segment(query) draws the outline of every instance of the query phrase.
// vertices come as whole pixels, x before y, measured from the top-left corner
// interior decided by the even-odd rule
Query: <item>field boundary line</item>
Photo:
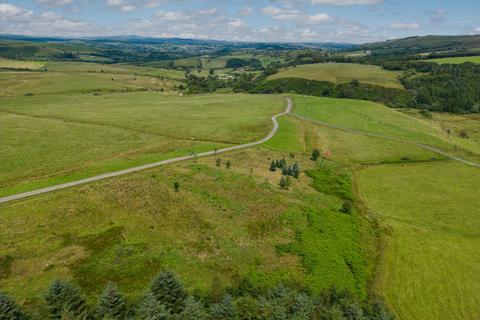
[[[313,119],[293,113],[290,113],[290,115],[298,119],[311,122],[312,123],[326,127],[362,135],[379,138],[391,141],[399,142],[408,144],[439,154],[453,160],[472,166],[476,167],[480,167],[479,163],[474,162],[458,157],[452,155],[440,149],[424,144],[402,139],[365,131],[357,129],[350,128],[338,125],[329,124],[329,123],[318,120]]]
[[[160,166],[183,161],[194,159],[199,157],[203,157],[220,154],[232,151],[239,150],[259,145],[269,140],[277,133],[279,126],[277,118],[291,113],[292,106],[292,102],[291,98],[286,98],[287,106],[284,112],[274,115],[271,119],[274,125],[272,129],[268,135],[259,141],[238,145],[210,151],[185,156],[177,157],[157,162],[134,167],[122,170],[99,175],[88,178],[52,186],[0,198],[0,203],[5,203],[30,197],[42,194],[56,191],[97,181],[119,176],[154,168]]]

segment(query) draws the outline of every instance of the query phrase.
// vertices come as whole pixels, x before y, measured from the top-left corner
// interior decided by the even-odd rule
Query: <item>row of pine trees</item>
[[[208,299],[189,295],[183,286],[171,272],[162,272],[153,281],[147,294],[135,306],[129,303],[113,283],[109,283],[99,298],[96,306],[89,305],[86,298],[79,288],[70,282],[54,281],[50,286],[45,296],[44,315],[31,315],[26,312],[10,298],[0,292],[0,320],[52,319],[57,320],[215,320],[289,320],[335,319],[340,320],[389,320],[393,319],[381,302],[358,303],[350,294],[332,289],[325,291],[322,295],[316,296],[310,294],[304,290],[293,289],[282,286],[259,293],[248,289],[235,288],[227,291],[230,293],[217,299],[213,298]]]

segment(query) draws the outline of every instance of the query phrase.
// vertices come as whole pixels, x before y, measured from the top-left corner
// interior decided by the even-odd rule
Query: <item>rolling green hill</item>
[[[336,84],[343,83],[347,83],[353,80],[357,80],[362,83],[377,85],[392,88],[403,88],[397,77],[399,77],[397,73],[390,71],[383,70],[376,66],[353,64],[329,63],[322,64],[317,64],[301,65],[283,70],[269,77],[268,80],[271,80],[285,78],[302,78],[306,79],[331,82]]]

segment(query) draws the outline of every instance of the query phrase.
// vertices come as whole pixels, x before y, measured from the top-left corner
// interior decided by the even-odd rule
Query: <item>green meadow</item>
[[[480,56],[468,56],[464,57],[451,57],[447,58],[431,59],[425,61],[431,62],[435,62],[441,64],[461,64],[466,62],[479,63],[480,63]]]
[[[143,163],[154,162],[170,156],[188,154],[193,151],[206,151],[228,145],[252,142],[266,136],[272,126],[270,117],[285,108],[285,99],[276,96],[224,95],[220,96],[206,95],[187,97],[180,97],[155,93],[125,93],[99,96],[89,95],[43,95],[24,97],[2,98],[0,109],[0,130],[5,147],[0,150],[0,182],[2,194],[19,191],[19,187],[28,188],[76,178],[80,171],[90,175],[120,169]]]
[[[47,63],[43,61],[29,61],[15,60],[0,58],[0,69],[4,68],[5,69],[25,69],[36,70],[42,68]]]
[[[398,73],[392,71],[384,70],[377,66],[341,63],[323,63],[319,64],[300,65],[295,67],[290,67],[279,72],[267,78],[270,80],[285,78],[300,78],[312,80],[325,81],[337,84],[350,82],[353,80],[357,80],[362,83],[382,86],[392,88],[404,88],[398,79]]]
[[[7,72],[0,72],[0,97],[11,96],[36,95],[46,95],[55,94],[64,95],[80,93],[99,93],[141,91],[151,90],[156,91],[173,91],[176,81],[160,79],[154,77],[140,76],[128,74],[111,74],[101,73],[73,72],[17,72],[9,71]]]
[[[392,165],[369,167],[358,172],[358,186],[359,194],[368,206],[379,218],[385,229],[385,250],[375,286],[375,290],[384,296],[400,319],[476,319],[480,313],[480,302],[479,298],[480,284],[478,280],[480,252],[480,213],[478,203],[480,184],[480,169],[452,162],[404,165]]]

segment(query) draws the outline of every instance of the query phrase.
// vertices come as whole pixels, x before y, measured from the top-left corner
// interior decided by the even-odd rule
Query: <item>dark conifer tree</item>
[[[190,297],[186,300],[184,309],[180,315],[180,319],[183,320],[207,320],[209,317],[208,313],[206,309],[203,304],[192,297]]]
[[[182,285],[176,278],[173,273],[169,272],[162,272],[154,280],[151,285],[151,292],[154,297],[160,302],[164,304],[172,313],[179,313],[183,310],[185,302],[187,295]]]
[[[20,306],[18,306],[14,300],[5,295],[1,293],[0,294],[0,319],[3,320],[25,320],[29,319],[29,316],[21,310]]]
[[[103,292],[100,298],[97,314],[100,319],[117,320],[126,319],[128,311],[127,305],[125,300],[118,290],[116,285],[112,283],[109,283]]]
[[[144,320],[169,320],[171,317],[171,313],[164,304],[157,300],[153,294],[148,294],[143,300],[139,306],[137,314],[139,319]]]
[[[214,304],[211,309],[212,317],[213,319],[220,320],[233,320],[238,318],[236,308],[231,296],[230,295],[226,295],[223,299],[221,303]]]
[[[274,160],[273,162],[272,160],[270,167],[270,168],[269,170],[273,172],[275,172],[277,167]]]

